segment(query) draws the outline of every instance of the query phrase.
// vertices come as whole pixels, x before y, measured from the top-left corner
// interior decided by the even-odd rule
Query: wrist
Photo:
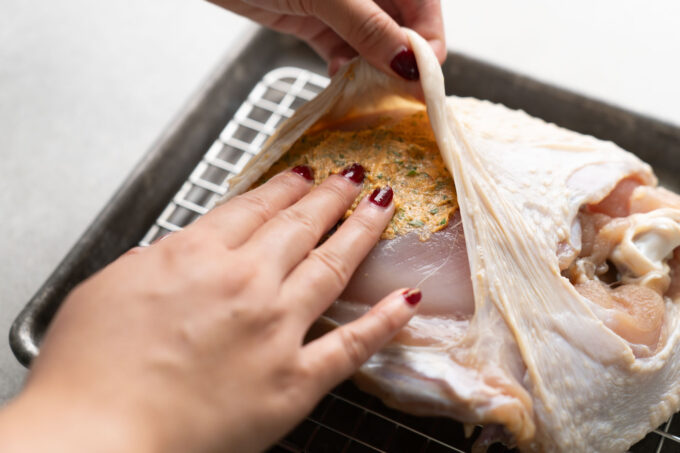
[[[83,451],[148,453],[162,450],[158,447],[161,443],[151,426],[141,419],[140,414],[133,414],[121,410],[115,405],[95,398],[87,399],[75,388],[71,390],[57,392],[35,387],[29,387],[5,408],[0,413],[0,436],[3,440],[3,451],[7,453],[41,451],[62,452]]]

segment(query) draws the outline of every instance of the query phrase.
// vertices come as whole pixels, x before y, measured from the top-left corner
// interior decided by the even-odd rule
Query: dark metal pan
[[[10,332],[10,345],[18,360],[27,367],[38,353],[41,340],[51,320],[64,298],[73,287],[132,247],[139,243],[240,107],[255,84],[271,70],[284,66],[293,66],[322,74],[326,71],[323,62],[303,44],[294,39],[264,29],[254,29],[226,57],[213,74],[188,103],[99,214],[77,243],[25,307],[14,322]],[[652,164],[663,185],[680,190],[680,128],[510,72],[457,53],[449,53],[444,69],[448,94],[477,97],[505,104],[570,129],[613,141]],[[272,451],[415,451],[426,452],[449,451],[468,451],[471,441],[464,437],[461,425],[451,420],[413,417],[386,408],[376,399],[358,391],[346,382],[327,396],[307,419]],[[633,447],[633,451],[663,451],[680,446],[669,433],[680,433],[680,427],[669,422]],[[355,424],[342,424],[350,414],[358,419]]]

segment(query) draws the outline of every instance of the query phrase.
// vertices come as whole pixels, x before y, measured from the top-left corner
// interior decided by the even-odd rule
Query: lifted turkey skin
[[[306,130],[346,117],[413,106],[423,97],[442,158],[455,182],[463,234],[448,243],[464,238],[465,254],[454,248],[451,258],[466,256],[473,298],[462,304],[464,290],[437,304],[423,309],[395,339],[361,368],[356,380],[395,407],[419,414],[448,415],[465,422],[500,425],[522,451],[570,452],[575,451],[622,452],[680,408],[680,331],[678,324],[679,265],[680,205],[676,196],[659,188],[650,167],[614,144],[572,132],[502,106],[469,98],[445,97],[441,70],[426,42],[409,31],[421,76],[421,86],[390,78],[358,59],[339,72],[325,91],[298,111],[280,130],[240,176],[232,181],[228,198],[246,189],[285,153]],[[365,312],[366,304],[337,302],[325,316],[341,324]],[[446,284],[468,278],[460,266],[445,270]],[[618,270],[613,275],[603,268],[609,263]],[[393,251],[394,264],[399,262],[399,251]],[[620,283],[618,288],[609,287],[612,279]],[[404,251],[413,246],[404,238]],[[379,247],[374,253],[392,253]]]
[[[525,451],[623,451],[675,412],[679,407],[680,343],[676,302],[665,296],[664,324],[668,335],[652,357],[637,357],[630,343],[608,327],[592,308],[597,305],[579,293],[568,279],[562,276],[557,252],[563,242],[581,248],[573,225],[583,205],[600,203],[623,178],[632,177],[645,186],[657,185],[650,167],[612,143],[575,133],[503,107],[474,100],[445,99],[441,72],[418,37],[413,37],[419,68],[428,74],[422,81],[429,114],[442,155],[454,177],[464,227],[475,296],[475,313],[469,331],[479,326],[474,340],[481,344],[492,336],[479,321],[500,317],[511,332],[527,371],[518,384],[528,391],[533,406],[524,408],[529,417],[521,423],[503,423],[513,434],[519,446]],[[665,207],[646,214],[634,214],[617,254],[620,264],[635,267],[633,278],[646,287],[668,271],[667,263],[660,264],[648,240],[635,239],[637,232],[663,235],[665,229],[678,225],[680,210]],[[486,363],[498,360],[498,355],[488,354]]]

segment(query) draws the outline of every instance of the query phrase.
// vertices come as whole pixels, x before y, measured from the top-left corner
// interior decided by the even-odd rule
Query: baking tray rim
[[[10,346],[18,361],[27,368],[39,351],[39,345],[36,341],[35,334],[36,317],[51,303],[61,303],[53,301],[54,283],[64,278],[63,269],[72,269],[74,264],[87,259],[83,254],[82,245],[93,242],[96,237],[104,233],[107,223],[111,218],[111,210],[120,204],[121,200],[129,198],[140,185],[139,182],[149,170],[150,164],[167,152],[167,146],[172,137],[201,106],[217,82],[242,57],[244,52],[259,39],[267,39],[267,35],[278,34],[253,24],[248,26],[243,37],[234,47],[229,50],[212,71],[163,130],[158,138],[137,164],[50,275],[22,309],[13,322],[9,334]],[[680,137],[680,127],[644,113],[638,113],[612,103],[578,93],[502,67],[463,53],[449,50],[447,55],[448,59],[461,59],[474,62],[490,70],[502,73],[522,84],[532,84],[547,91],[552,91],[554,96],[568,97],[581,101],[584,105],[591,104],[646,123],[660,132]]]

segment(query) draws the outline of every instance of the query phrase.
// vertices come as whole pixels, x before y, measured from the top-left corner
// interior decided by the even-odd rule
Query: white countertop
[[[80,0],[43,1],[29,0],[3,0],[0,9],[0,256],[0,404],[17,393],[26,373],[11,354],[6,339],[11,321],[60,261],[148,148],[232,45],[239,40],[249,22],[199,0],[123,0],[115,2]],[[545,2],[540,0],[466,2],[461,0],[443,0],[448,47],[549,82],[680,125],[680,31],[676,23],[680,13],[680,3],[668,1],[647,2],[602,0],[598,1]]]

